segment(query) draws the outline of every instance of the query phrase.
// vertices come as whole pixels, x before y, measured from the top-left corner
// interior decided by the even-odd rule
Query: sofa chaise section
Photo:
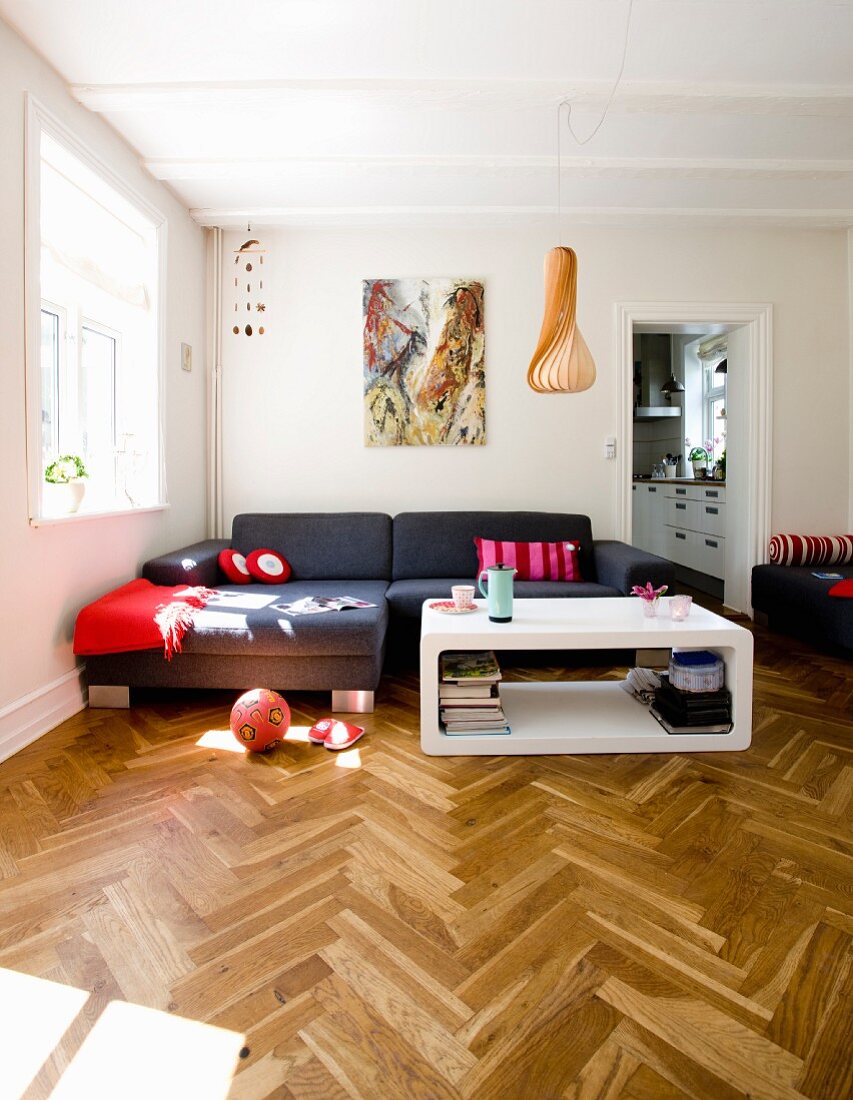
[[[370,710],[382,670],[388,621],[386,594],[391,562],[391,522],[389,516],[377,513],[240,514],[234,519],[231,540],[208,540],[145,562],[142,576],[158,585],[192,584],[215,588],[217,592],[195,616],[193,629],[184,639],[182,652],[169,663],[158,649],[86,657],[90,696],[99,699],[101,687],[244,688],[261,685],[283,690],[331,690],[335,710]],[[291,563],[293,580],[284,585],[219,583],[218,553],[229,546],[245,554],[262,547],[278,551]],[[281,607],[304,596],[354,596],[377,606],[310,616],[288,616]],[[102,694],[114,706],[119,695],[113,690]]]

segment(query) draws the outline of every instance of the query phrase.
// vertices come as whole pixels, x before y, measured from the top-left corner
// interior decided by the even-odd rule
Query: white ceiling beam
[[[72,94],[87,108],[98,113],[117,113],[179,107],[254,108],[299,104],[319,97],[362,101],[388,106],[475,109],[479,110],[553,106],[568,98],[579,107],[599,105],[610,93],[612,83],[599,81],[541,80],[516,79],[481,81],[455,80],[329,79],[302,79],[281,81],[136,83],[124,84],[71,84]],[[834,86],[785,84],[759,85],[719,85],[675,83],[625,82],[619,86],[610,111],[662,114],[696,113],[755,114],[797,116],[853,117],[853,85]]]
[[[502,226],[509,227],[533,224],[556,224],[557,206],[397,206],[329,207],[268,207],[194,208],[189,212],[198,225],[241,228],[248,222],[255,226],[328,227],[365,227]],[[562,207],[561,224],[567,228],[573,225],[627,227],[738,227],[845,228],[853,227],[853,208],[832,210],[707,208]]]
[[[238,181],[286,178],[295,169],[320,171],[330,168],[345,168],[353,171],[390,170],[443,170],[476,172],[556,171],[556,155],[368,155],[330,154],[326,155],[296,155],[273,158],[186,158],[154,157],[143,160],[142,164],[151,175],[162,181],[197,180]],[[580,157],[563,155],[561,159],[561,173],[577,178],[692,178],[715,179],[809,179],[838,180],[853,179],[853,160],[754,159],[666,157]]]

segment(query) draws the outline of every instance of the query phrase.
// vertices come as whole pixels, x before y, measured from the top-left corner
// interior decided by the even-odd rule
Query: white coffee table
[[[751,632],[696,605],[683,622],[671,621],[667,599],[662,600],[659,618],[645,619],[639,599],[627,598],[515,600],[513,621],[505,624],[491,623],[483,601],[477,601],[478,612],[466,615],[449,615],[430,609],[428,600],[423,607],[420,656],[421,748],[428,755],[487,755],[733,751],[747,748],[751,741],[753,640]],[[512,731],[510,735],[446,735],[439,722],[439,656],[443,651],[494,650],[514,650],[671,649],[710,649],[722,655],[726,670],[726,685],[731,692],[733,725],[729,734],[668,735],[652,715],[615,681],[501,683],[501,699]]]

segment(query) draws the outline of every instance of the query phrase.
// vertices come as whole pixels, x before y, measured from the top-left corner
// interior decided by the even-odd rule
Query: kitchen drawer
[[[717,486],[712,482],[698,481],[694,484],[666,484],[666,497],[675,499],[697,501],[705,501],[713,503],[725,503],[725,486]]]
[[[703,534],[696,536],[698,540],[698,557],[699,565],[695,566],[699,571],[715,578],[723,579],[725,571],[725,538],[717,536]]]
[[[670,526],[666,526],[667,547],[666,556],[677,564],[699,571],[704,571],[701,565],[703,558],[699,543],[700,539],[706,538],[693,531],[685,530]]]
[[[726,532],[725,523],[726,505],[710,500],[698,502],[699,518],[698,530],[706,534],[724,536]]]
[[[699,529],[700,509],[700,502],[693,500],[668,497],[665,500],[665,523],[671,526],[695,531]]]
[[[669,484],[666,488],[666,495],[668,499],[689,500],[699,500],[698,486],[679,484]]]

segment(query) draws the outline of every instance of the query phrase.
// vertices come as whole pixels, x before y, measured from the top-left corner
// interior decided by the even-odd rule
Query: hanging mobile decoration
[[[262,324],[256,330],[250,322],[252,313],[266,313],[266,306],[263,297],[263,279],[259,276],[263,273],[264,258],[267,252],[257,239],[249,238],[234,252],[236,269],[234,281],[235,291],[235,322],[231,331],[236,335],[244,334],[249,337],[255,332],[262,336],[265,332],[265,328]],[[248,315],[245,325],[239,322],[240,309],[243,304]],[[245,285],[245,299],[241,294],[241,287]],[[247,232],[251,234],[251,225],[247,225]],[[246,279],[244,284],[241,276]]]

